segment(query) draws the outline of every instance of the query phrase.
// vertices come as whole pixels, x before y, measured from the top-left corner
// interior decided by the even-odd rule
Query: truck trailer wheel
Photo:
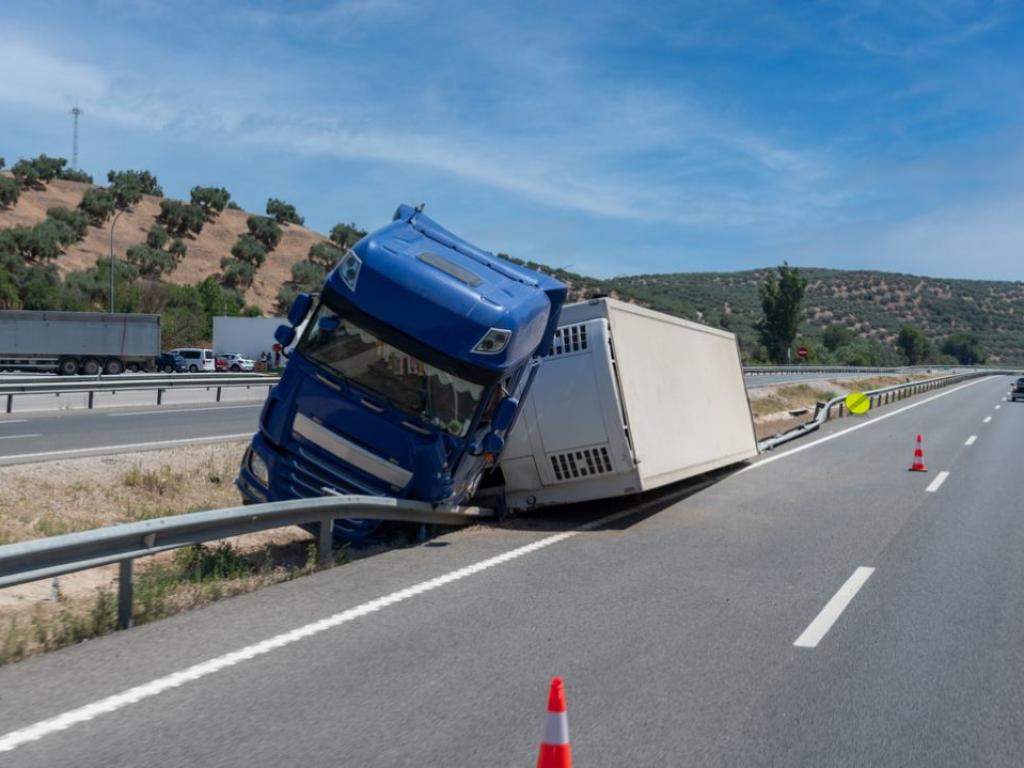
[[[104,369],[105,374],[110,375],[120,375],[124,370],[124,365],[122,361],[118,359],[108,359],[105,364]]]
[[[100,370],[100,364],[98,360],[92,358],[88,358],[82,363],[81,372],[86,375],[93,376],[97,375]]]
[[[75,358],[67,357],[60,359],[58,366],[58,373],[61,375],[68,376],[77,374],[79,367],[78,361]]]

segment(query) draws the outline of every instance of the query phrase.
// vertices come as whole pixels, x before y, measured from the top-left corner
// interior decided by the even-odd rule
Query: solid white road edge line
[[[736,472],[736,475],[759,468],[821,444],[853,432],[879,423],[886,419],[954,393],[963,389],[988,380],[993,377],[987,377],[974,380],[967,383],[888,413],[877,416],[872,419],[797,447],[782,453],[769,456]],[[987,416],[986,421],[992,418]]]
[[[41,434],[22,434],[18,435],[8,435],[0,436],[0,440],[4,440],[24,438],[39,437]]]
[[[263,402],[258,403],[237,405],[187,408],[180,408],[170,407],[159,410],[138,411],[111,413],[104,414],[110,417],[127,417],[144,415],[171,414],[206,411],[214,411],[245,408],[262,408]]]
[[[949,471],[941,471],[926,488],[926,492],[936,492],[941,486],[949,475]]]
[[[571,538],[582,532],[595,529],[621,518],[638,514],[642,508],[621,511],[580,526],[572,530],[548,536],[528,544],[377,598],[327,617],[135,687],[0,736],[0,752],[11,751],[22,745],[123,708],[172,689],[300,641],[402,602]]]
[[[992,421],[992,416],[988,416],[984,418],[983,423],[988,423]]]
[[[85,448],[12,455],[0,455],[0,466],[7,462],[29,459],[40,459],[71,458],[82,455],[100,455],[113,452],[124,452],[181,445],[228,441],[238,439],[247,439],[252,437],[252,431],[247,433],[179,439],[173,440]]]
[[[815,648],[842,614],[844,610],[864,584],[873,573],[875,569],[870,567],[858,567],[793,644],[798,647],[809,648]]]
[[[21,423],[26,423],[29,419],[6,419],[0,418],[0,425],[6,424]]]
[[[974,444],[977,438],[977,435],[971,435],[965,442],[965,446],[970,446]]]

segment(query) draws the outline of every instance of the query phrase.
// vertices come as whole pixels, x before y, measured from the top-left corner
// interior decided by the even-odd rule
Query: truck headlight
[[[269,473],[267,465],[263,458],[257,453],[254,450],[251,454],[249,462],[249,469],[257,480],[265,487],[269,487]]]
[[[497,354],[504,350],[512,336],[512,331],[506,329],[496,328],[491,328],[480,340],[474,347],[472,351],[481,354]]]

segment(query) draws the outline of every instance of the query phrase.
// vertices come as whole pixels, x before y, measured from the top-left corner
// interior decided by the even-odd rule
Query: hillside
[[[247,231],[246,220],[250,214],[241,210],[226,209],[206,223],[199,234],[185,238],[187,256],[165,280],[178,284],[195,283],[219,271],[221,259],[228,255],[239,235]],[[283,225],[281,242],[258,270],[253,284],[245,294],[245,302],[256,307],[271,315],[280,285],[290,278],[292,265],[305,259],[311,245],[327,238],[301,226],[289,224]],[[33,225],[45,220],[47,208],[57,206],[76,208],[89,184],[53,179],[45,187],[23,190],[15,207],[0,207],[0,229],[20,224]],[[122,258],[129,245],[145,242],[148,229],[157,222],[160,199],[146,194],[140,203],[120,216],[114,228],[114,253]],[[62,272],[85,269],[94,265],[98,256],[106,257],[109,253],[111,222],[109,218],[103,227],[90,226],[85,239],[68,247],[56,261]]]
[[[965,329],[976,334],[993,362],[1024,362],[1024,283],[930,278],[895,273],[807,268],[800,271],[808,279],[804,340],[813,347],[820,343],[824,329],[832,323],[849,326],[857,336],[890,347],[903,324],[918,326],[937,347],[952,332]],[[757,288],[769,271],[765,269],[726,273],[691,273],[640,275],[601,280],[535,265],[568,283],[574,300],[603,293],[737,332],[746,357],[756,356],[758,338],[753,326],[761,315]],[[186,237],[187,256],[165,281],[178,284],[194,284],[220,271],[220,263],[245,228],[249,212],[227,209],[208,220],[199,234]],[[272,315],[279,288],[291,277],[292,266],[305,260],[311,246],[327,237],[299,225],[286,224],[280,242],[257,271],[254,282],[244,295],[245,303]],[[15,206],[0,209],[0,229],[20,224],[33,225],[43,221],[50,206],[76,207],[89,184],[54,179],[44,187],[24,190]],[[159,198],[148,196],[117,220],[114,241],[115,253],[122,257],[129,245],[143,242],[159,213]],[[103,227],[90,226],[84,239],[67,247],[56,263],[63,273],[89,268],[110,250],[110,220]]]

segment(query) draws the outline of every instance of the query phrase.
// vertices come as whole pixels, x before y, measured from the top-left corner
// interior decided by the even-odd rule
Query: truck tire
[[[108,375],[120,375],[124,370],[124,365],[122,361],[115,358],[107,360],[104,366],[104,372]]]
[[[60,358],[58,365],[58,375],[68,376],[78,374],[79,364],[75,358],[70,357]]]
[[[100,370],[100,365],[99,361],[93,358],[89,358],[84,360],[81,367],[81,372],[86,375],[90,376],[94,376],[98,374]]]

